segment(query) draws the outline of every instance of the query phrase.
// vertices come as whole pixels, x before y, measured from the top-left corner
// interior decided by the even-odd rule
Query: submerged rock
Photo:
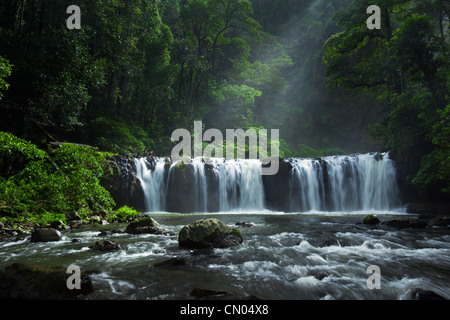
[[[243,242],[243,239],[239,231],[228,226],[217,219],[213,218],[200,220],[186,226],[181,230],[178,237],[179,245],[181,247],[194,249],[199,248],[206,248],[210,247],[217,248],[224,248],[237,245]]]
[[[186,266],[186,260],[180,257],[176,257],[154,264],[154,267],[158,267],[169,268],[173,267]]]
[[[58,230],[51,228],[42,228],[36,230],[31,233],[31,242],[46,242],[59,241],[62,239],[62,235]]]
[[[32,265],[16,263],[0,271],[0,299],[40,300],[69,300],[76,299],[81,295],[86,295],[93,292],[93,288],[91,278],[87,275],[81,272],[80,279],[80,289],[69,289],[67,285],[67,281],[71,274],[66,272],[66,269],[59,267],[52,267],[52,268],[36,265]]]

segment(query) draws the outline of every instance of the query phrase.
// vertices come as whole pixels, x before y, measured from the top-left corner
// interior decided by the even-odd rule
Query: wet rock
[[[186,264],[186,260],[180,257],[174,257],[176,258],[172,258],[159,263],[154,264],[154,267],[162,267],[169,268],[174,267],[185,266]]]
[[[70,228],[71,229],[77,229],[81,228],[82,222],[81,220],[70,220],[72,221],[68,221],[68,225]]]
[[[363,219],[363,223],[367,225],[375,225],[380,224],[380,220],[379,219],[376,215],[370,214]]]
[[[126,228],[125,232],[131,234],[163,234],[166,232],[165,231],[157,221],[150,217],[147,217],[130,223]]]
[[[323,280],[325,278],[330,276],[331,275],[326,272],[316,271],[312,270],[308,272],[309,277],[310,276],[314,276],[314,277],[319,280]]]
[[[100,216],[95,215],[88,218],[88,223],[93,224],[102,224],[102,220]]]
[[[62,235],[58,230],[51,228],[42,228],[36,230],[31,233],[31,242],[48,242],[59,241],[62,239]]]
[[[51,228],[58,230],[65,230],[67,226],[63,221],[59,220],[57,221],[53,221],[50,225]]]
[[[211,247],[207,247],[209,248],[204,248],[191,251],[190,254],[194,256],[203,255],[210,255],[214,253],[214,249]]]
[[[392,220],[391,220],[384,222],[384,224],[390,227],[399,228],[407,228],[409,224],[409,222],[408,220],[398,219],[394,219]]]
[[[251,223],[243,222],[238,222],[234,225],[242,227],[252,227],[255,226]]]
[[[414,300],[446,300],[445,298],[439,295],[434,292],[429,290],[425,290],[420,288],[417,288],[413,290],[411,294],[411,298]]]
[[[408,227],[417,228],[423,228],[427,227],[428,224],[427,221],[419,219],[410,219],[409,222]]]
[[[227,226],[222,222],[214,218],[209,218],[207,219],[200,220],[186,226],[181,230],[178,236],[179,245],[180,247],[194,249],[211,247],[216,248],[224,248],[237,245],[243,242],[243,239],[239,231],[228,226]]]
[[[101,241],[97,241],[94,245],[89,248],[91,248],[95,250],[102,251],[116,251],[121,250],[121,248],[119,244],[116,240],[99,240]]]
[[[449,206],[449,204],[442,204],[430,202],[411,202],[413,203],[408,203],[405,208],[407,213],[424,214],[441,214],[450,213]]]
[[[428,223],[426,220],[422,219],[393,219],[395,220],[391,220],[384,222],[384,224],[390,227],[399,228],[399,229],[406,228],[423,228],[427,227]]]
[[[383,154],[382,154],[378,152],[376,154],[375,152],[374,159],[377,161],[379,161],[383,159]]]
[[[68,221],[80,221],[82,220],[80,216],[79,216],[77,212],[66,212],[65,215]]]
[[[97,236],[103,236],[101,237],[108,236],[112,236],[114,234],[120,234],[125,233],[125,230],[119,229],[114,229],[112,230],[104,230],[100,232]]]
[[[340,238],[331,238],[324,240],[320,245],[320,247],[337,246],[343,247],[344,246],[348,246],[350,245],[348,241]],[[300,244],[299,242],[298,245]]]
[[[139,179],[133,174],[136,172],[134,160],[128,156],[118,155],[117,156],[110,157],[105,165],[104,172],[105,172],[100,179],[100,183],[111,195],[115,201],[118,208],[125,205],[135,208],[138,211],[145,211],[145,197],[143,189]]]
[[[48,268],[43,266],[16,263],[0,271],[0,299],[40,300],[69,300],[76,299],[81,295],[86,295],[93,292],[93,288],[91,279],[86,273],[81,273],[80,280],[81,289],[68,289],[67,284],[67,280],[72,274],[67,273],[65,268],[59,267]]]
[[[201,298],[208,298],[212,297],[223,296],[227,294],[227,292],[223,291],[217,291],[202,289],[198,288],[194,288],[191,292],[190,294],[192,297]]]
[[[450,217],[441,217],[434,219],[432,222],[433,226],[442,227],[449,227],[450,225]]]

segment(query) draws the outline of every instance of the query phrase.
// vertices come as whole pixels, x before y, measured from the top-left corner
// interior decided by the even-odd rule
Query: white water
[[[389,210],[399,206],[399,196],[395,169],[388,153],[382,155],[382,159],[378,159],[372,154],[361,154],[349,156],[343,156],[325,157],[320,160],[314,159],[289,159],[293,166],[291,173],[289,188],[291,211],[344,211],[367,210]]]
[[[264,210],[264,191],[261,172],[261,164],[259,160],[229,160],[217,159],[210,159],[219,185],[220,210],[221,212],[233,210]]]
[[[122,249],[118,251],[100,253],[90,248],[95,242],[106,238],[99,235],[100,230],[125,229],[127,224],[95,225],[84,225],[81,229],[63,232],[64,239],[58,242],[30,243],[29,237],[21,241],[0,241],[0,269],[15,263],[37,264],[50,267],[76,265],[83,271],[97,270],[92,276],[94,292],[85,298],[94,300],[125,299],[192,299],[190,292],[195,288],[228,292],[222,299],[240,300],[252,295],[264,300],[337,299],[341,300],[382,299],[411,299],[411,292],[416,288],[433,291],[446,298],[450,299],[450,249],[448,228],[406,229],[395,229],[382,224],[375,228],[360,223],[367,213],[359,214],[293,213],[251,214],[233,212],[229,214],[180,214],[160,213],[151,215],[167,230],[174,234],[160,235],[147,234],[133,235],[122,233],[115,234],[110,237],[119,242]],[[178,245],[178,233],[186,225],[204,217],[216,217],[231,227],[238,228],[244,239],[243,243],[234,247],[214,250],[213,254],[193,255],[190,250],[181,250]],[[367,280],[371,274],[366,271],[369,265],[378,265],[381,271],[381,290],[372,290],[367,287]],[[186,266],[156,267],[156,264],[177,257],[186,260]],[[387,213],[379,217],[383,222],[398,217],[398,213],[393,216]],[[241,221],[251,223],[253,227],[241,227],[234,224]]]
[[[284,185],[277,186],[288,194],[287,200],[289,212],[308,212],[312,211],[343,212],[366,210],[391,210],[400,207],[399,195],[395,169],[392,161],[387,153],[381,155],[363,154],[344,156],[325,157],[321,159],[304,159],[296,158],[285,160],[292,165],[291,172]],[[206,163],[201,157],[192,159],[189,165],[190,175],[188,179],[190,195],[195,212],[207,212],[211,208],[210,203],[218,200],[218,206],[214,209],[220,212],[258,210],[265,210],[265,191],[262,176],[262,163],[258,160],[228,160],[216,158],[209,159],[209,169],[213,171],[213,176],[207,177]],[[146,208],[148,212],[160,212],[165,210],[166,198],[169,192],[164,169],[165,160],[154,158],[156,163],[152,169],[145,158],[135,159],[136,175],[140,180],[144,189]],[[168,174],[169,179],[173,174],[178,162],[171,164]],[[177,192],[178,185],[172,185],[170,192]]]
[[[192,187],[194,191],[195,199],[195,205],[196,211],[203,212],[207,212],[207,201],[208,197],[207,190],[207,185],[205,172],[205,168],[201,158],[193,158],[191,164],[194,181]],[[175,164],[171,166],[171,171],[175,166]]]
[[[143,190],[144,191],[146,208],[148,212],[163,211],[165,208],[166,188],[164,176],[164,159],[156,159],[156,164],[153,170],[149,169],[149,164],[145,158],[134,159],[136,170],[136,177],[140,179]]]

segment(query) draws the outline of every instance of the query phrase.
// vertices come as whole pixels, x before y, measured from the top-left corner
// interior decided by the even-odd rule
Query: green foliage
[[[108,220],[110,221],[125,222],[133,220],[136,216],[140,214],[139,212],[132,208],[127,206],[123,206],[121,207],[115,211],[111,212],[108,216]]]
[[[448,105],[442,110],[438,110],[438,121],[432,125],[432,136],[433,150],[422,158],[420,168],[412,182],[417,185],[425,186],[431,190],[437,189],[446,194],[450,194],[450,126],[449,122],[450,112],[450,105]]]
[[[121,154],[143,153],[151,150],[157,145],[140,126],[133,124],[117,117],[98,117],[90,123],[90,133],[95,137],[94,144],[102,150],[114,153]]]
[[[106,159],[107,155],[89,147],[78,146],[69,144],[62,145],[46,153],[32,144],[4,132],[0,132],[1,147],[0,152],[1,164],[15,165],[17,159],[26,159],[17,170],[8,175],[1,174],[0,183],[0,205],[7,210],[10,217],[19,219],[30,216],[32,221],[49,222],[57,220],[66,220],[60,215],[66,212],[74,212],[82,208],[88,208],[92,212],[98,212],[102,209],[111,210],[115,203],[109,194],[98,182],[103,173],[102,165]]]
[[[0,56],[0,100],[2,99],[3,95],[2,96],[2,91],[4,91],[8,89],[10,85],[6,82],[5,78],[9,77],[11,75],[12,67],[8,60]]]
[[[354,13],[367,6],[367,1],[357,0],[337,16],[337,20],[343,27],[343,31],[335,34],[329,38],[325,45],[324,61],[327,65],[327,72],[331,84],[350,88],[363,87],[378,95],[385,107],[386,116],[377,124],[370,126],[370,131],[384,148],[392,151],[393,157],[397,159],[407,176],[406,181],[416,186],[419,193],[427,199],[440,199],[450,190],[449,161],[449,133],[448,110],[450,83],[449,45],[448,40],[450,31],[445,25],[445,17],[448,17],[448,3],[444,1],[418,1],[412,0],[399,2],[386,0],[382,2],[383,14],[382,29],[370,31],[354,18]]]

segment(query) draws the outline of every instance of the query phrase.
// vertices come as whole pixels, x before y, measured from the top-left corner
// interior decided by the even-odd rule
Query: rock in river
[[[363,219],[363,223],[369,225],[375,225],[380,224],[380,221],[376,215],[370,214]]]
[[[99,240],[101,241],[97,241],[93,246],[91,246],[92,249],[100,251],[114,251],[121,250],[121,248],[119,244],[116,240]]]
[[[217,219],[213,218],[209,218],[207,219],[199,220],[184,227],[180,232],[178,237],[179,245],[180,247],[193,249],[198,248],[206,248],[210,247],[217,248],[224,248],[236,245],[242,243],[243,239],[239,231],[228,226]]]
[[[31,237],[31,242],[44,242],[59,241],[62,239],[62,235],[58,230],[51,228],[42,228],[36,230],[32,232]]]
[[[143,234],[147,233],[154,234],[163,234],[165,231],[157,221],[150,217],[146,217],[148,218],[139,219],[138,221],[131,222],[127,227],[125,231],[126,233],[133,234]]]
[[[70,273],[67,273],[65,268],[61,267],[52,267],[52,268],[36,265],[16,263],[0,271],[0,299],[50,300],[57,300],[76,299],[81,295],[85,295],[93,292],[93,288],[91,278],[87,275],[81,272],[80,279],[80,289],[69,289],[67,283]]]

